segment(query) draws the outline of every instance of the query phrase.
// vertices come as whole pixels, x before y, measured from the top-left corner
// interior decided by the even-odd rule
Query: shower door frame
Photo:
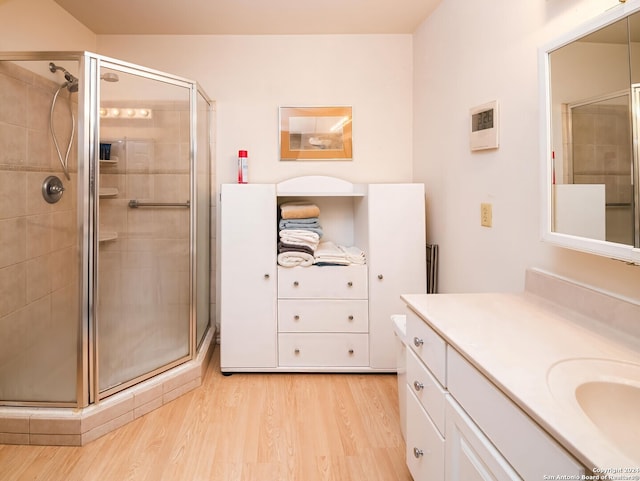
[[[197,312],[196,271],[197,254],[196,221],[201,208],[208,216],[209,204],[201,206],[197,201],[197,153],[198,93],[208,105],[207,114],[207,192],[211,193],[211,158],[210,143],[213,103],[198,83],[192,80],[116,59],[85,51],[9,51],[0,53],[0,61],[46,61],[55,60],[78,62],[78,75],[80,79],[77,100],[78,107],[77,150],[78,155],[77,190],[77,222],[79,294],[76,308],[79,326],[77,343],[76,402],[36,402],[28,401],[6,402],[2,405],[29,406],[65,407],[84,408],[120,391],[195,358],[199,344],[196,335]],[[190,119],[190,136],[189,140],[190,160],[189,275],[189,350],[186,356],[100,394],[98,382],[97,332],[97,314],[98,230],[99,214],[98,210],[99,166],[99,134],[100,130],[99,101],[100,88],[99,73],[102,66],[184,87],[189,89]],[[209,315],[202,339],[212,327]],[[211,225],[208,221],[209,237]]]
[[[90,240],[87,253],[89,270],[88,277],[87,304],[89,308],[88,337],[88,389],[84,391],[88,394],[87,404],[92,404],[193,359],[196,354],[196,289],[196,261],[197,257],[196,234],[196,218],[199,207],[196,192],[197,144],[196,137],[197,115],[197,98],[198,90],[211,106],[211,102],[194,81],[112,58],[85,52],[84,73],[89,82],[89,91],[86,98],[89,108],[89,114],[86,124],[86,147],[79,146],[81,152],[88,152],[89,164],[85,186],[89,186],[88,222],[89,232],[86,238]],[[99,384],[99,364],[98,360],[99,320],[97,296],[99,291],[98,281],[99,263],[98,257],[99,201],[99,169],[100,115],[100,72],[103,67],[120,72],[139,76],[189,89],[190,123],[189,143],[190,155],[189,166],[190,170],[189,257],[189,339],[188,354],[135,378],[101,391]]]
[[[77,249],[80,260],[77,271],[81,291],[76,308],[79,324],[76,355],[77,360],[76,379],[76,402],[40,401],[3,401],[2,406],[12,406],[37,407],[41,406],[52,407],[85,407],[88,403],[88,359],[85,354],[88,349],[88,307],[86,297],[87,291],[85,282],[87,278],[88,268],[86,260],[87,244],[86,225],[83,214],[87,198],[83,194],[87,186],[79,180],[84,178],[84,172],[88,166],[78,160],[77,184],[77,201],[78,229],[76,236],[78,240]],[[48,61],[52,60],[78,62],[79,74],[83,71],[86,52],[80,51],[9,51],[0,53],[0,61],[20,62],[41,61]],[[78,113],[82,112],[87,92],[84,82],[80,82],[77,96]],[[78,125],[77,140],[78,156],[84,151],[80,146],[82,145],[80,128],[83,120],[82,116],[78,115]]]

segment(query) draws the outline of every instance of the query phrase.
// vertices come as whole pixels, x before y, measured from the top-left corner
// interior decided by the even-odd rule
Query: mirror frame
[[[620,260],[632,264],[640,265],[640,249],[633,246],[561,233],[552,231],[553,213],[552,190],[552,125],[551,121],[552,111],[550,102],[551,96],[550,73],[550,54],[554,51],[589,34],[640,11],[640,0],[628,0],[613,7],[596,17],[546,44],[539,49],[539,65],[540,109],[541,116],[540,129],[540,158],[541,232],[541,240],[557,246]],[[640,188],[637,184],[639,175],[637,171],[638,159],[634,160],[636,167],[634,174],[634,190]],[[640,214],[640,206],[636,206],[636,216]],[[634,149],[636,143],[634,137]]]

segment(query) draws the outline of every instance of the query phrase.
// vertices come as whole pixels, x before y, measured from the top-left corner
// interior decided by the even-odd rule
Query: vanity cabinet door
[[[517,474],[481,431],[451,397],[447,397],[446,418],[446,465],[445,469],[446,481],[522,481],[521,477]]]

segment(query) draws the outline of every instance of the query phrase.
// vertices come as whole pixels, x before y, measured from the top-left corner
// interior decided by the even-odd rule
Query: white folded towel
[[[346,247],[338,244],[338,248],[344,252],[345,258],[349,260],[351,264],[356,264],[361,265],[366,264],[366,255],[362,250],[355,246]]]
[[[365,254],[358,248],[354,246],[350,247],[341,246],[329,241],[323,241],[325,242],[320,242],[314,254],[315,259],[314,263],[319,264],[323,263],[328,264],[339,265],[366,264]]]
[[[314,261],[314,257],[310,254],[303,252],[288,251],[280,253],[277,258],[278,264],[284,267],[307,266],[311,266]]]
[[[307,246],[314,250],[318,247],[320,236],[315,232],[303,229],[285,229],[280,231],[279,232],[279,236],[282,242],[289,244]]]

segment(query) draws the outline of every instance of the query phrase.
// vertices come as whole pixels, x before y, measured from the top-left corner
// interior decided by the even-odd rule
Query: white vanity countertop
[[[567,400],[551,392],[547,380],[550,369],[559,362],[572,359],[602,359],[628,362],[640,366],[640,349],[630,341],[584,316],[536,295],[524,292],[518,293],[443,294],[419,294],[402,296],[407,305],[488,378],[553,437],[589,469],[600,468],[631,469],[630,476],[640,476],[640,459],[632,460],[613,445],[605,437],[579,408],[572,409]],[[628,427],[640,433],[640,426]]]

